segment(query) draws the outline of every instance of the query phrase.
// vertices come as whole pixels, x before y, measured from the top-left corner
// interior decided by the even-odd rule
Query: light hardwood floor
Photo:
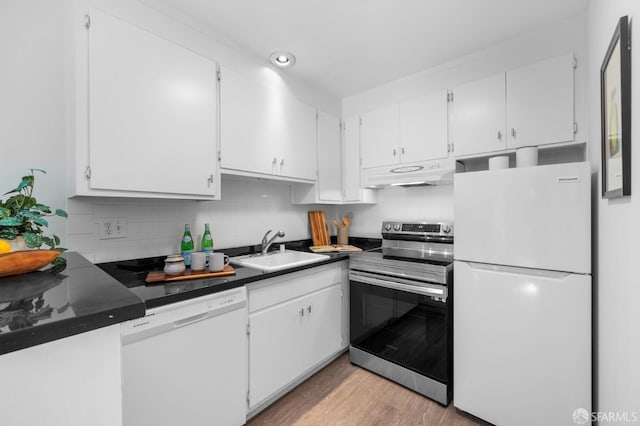
[[[467,426],[487,424],[454,408],[452,403],[446,408],[427,398],[368,371],[351,364],[346,353],[248,422],[250,426],[269,425],[376,425],[454,425]]]

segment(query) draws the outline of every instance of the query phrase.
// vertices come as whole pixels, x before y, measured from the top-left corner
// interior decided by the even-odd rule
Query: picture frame
[[[602,198],[611,199],[631,195],[631,51],[628,16],[623,16],[619,20],[603,61],[600,72],[601,94],[601,110],[602,178]]]

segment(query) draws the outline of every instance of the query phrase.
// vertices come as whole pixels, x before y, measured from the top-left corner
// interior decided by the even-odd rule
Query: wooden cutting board
[[[186,280],[206,278],[213,278],[234,275],[236,272],[232,266],[226,265],[222,271],[210,272],[208,270],[196,271],[195,272],[188,269],[183,273],[179,275],[168,275],[161,271],[157,271],[149,272],[145,281],[148,284],[168,282]]]
[[[326,221],[326,216],[324,211],[309,211],[308,213],[311,230],[312,241],[314,246],[322,246],[330,244],[330,238]]]
[[[310,247],[311,251],[319,253],[328,252],[359,252],[363,250],[355,246],[349,245],[323,245],[321,246],[314,246]]]

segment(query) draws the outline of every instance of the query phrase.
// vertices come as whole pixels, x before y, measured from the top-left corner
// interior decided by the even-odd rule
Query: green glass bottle
[[[190,225],[185,223],[185,230],[182,238],[181,245],[181,254],[184,259],[185,266],[190,266],[191,262],[191,257],[194,250],[194,244],[193,239],[190,232]]]
[[[207,253],[211,253],[213,252],[214,244],[209,225],[208,223],[205,223],[205,230],[202,238],[201,247],[203,252]]]

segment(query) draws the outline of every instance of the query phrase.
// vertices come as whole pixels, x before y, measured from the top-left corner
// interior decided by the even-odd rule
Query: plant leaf
[[[0,219],[0,226],[18,226],[22,224],[22,220],[20,218],[14,217],[8,217]]]
[[[54,273],[62,272],[66,267],[67,263],[65,258],[61,257],[56,257],[58,258],[54,259],[51,263],[54,267],[50,270]]]
[[[4,218],[10,216],[11,213],[9,209],[2,207],[0,207],[0,218]]]
[[[7,240],[11,240],[15,239],[18,234],[18,230],[14,227],[0,227],[0,238]]]
[[[31,168],[32,173],[32,175],[34,171],[36,171],[40,172],[44,174],[46,174],[48,173],[44,170],[43,169]]]
[[[33,222],[38,225],[48,227],[48,222],[42,217],[37,217],[33,219]]]
[[[62,217],[67,218],[68,216],[67,212],[61,209],[56,209],[55,214],[56,215]]]
[[[29,219],[33,219],[37,218],[41,216],[41,213],[39,212],[25,211],[21,211],[17,214],[21,217],[23,217]]]
[[[34,233],[30,232],[25,232],[24,235],[26,245],[30,248],[37,248],[41,246],[43,241],[41,235],[39,234]]]
[[[50,207],[42,204],[37,204],[32,207],[33,210],[41,211],[42,212],[46,212],[50,213]]]
[[[61,241],[59,237],[58,236],[54,234],[53,237],[55,244],[55,245],[59,245]]]

